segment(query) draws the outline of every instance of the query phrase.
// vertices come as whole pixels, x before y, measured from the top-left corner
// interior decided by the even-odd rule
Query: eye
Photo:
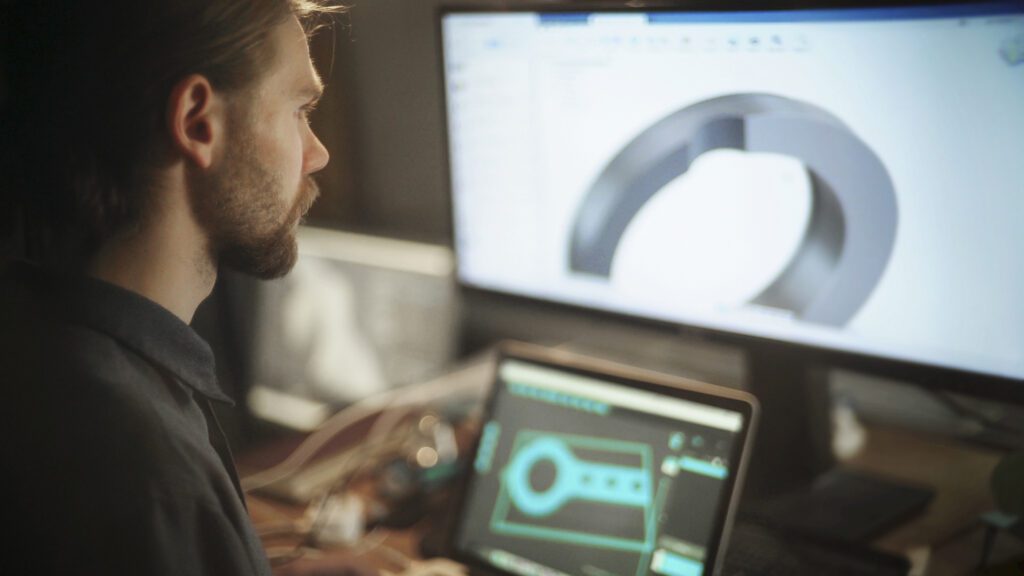
[[[312,102],[307,104],[300,107],[298,112],[300,119],[308,123],[310,119],[310,116],[316,107],[316,102]]]

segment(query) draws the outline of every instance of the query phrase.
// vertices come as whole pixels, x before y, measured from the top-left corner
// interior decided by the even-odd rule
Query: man
[[[215,381],[212,351],[188,326],[198,305],[210,294],[220,265],[267,279],[285,274],[296,260],[295,227],[318,193],[311,175],[326,166],[328,153],[308,125],[308,114],[324,89],[308,55],[307,35],[318,17],[340,10],[312,0],[28,0],[13,4],[2,19],[9,28],[0,97],[4,140],[2,213],[14,255],[26,260],[10,265],[0,281],[0,378],[5,392],[0,411],[4,516],[14,536],[5,538],[4,573],[147,575],[172,574],[270,574],[269,564],[247,514],[228,446],[213,414],[213,404],[229,401]]]

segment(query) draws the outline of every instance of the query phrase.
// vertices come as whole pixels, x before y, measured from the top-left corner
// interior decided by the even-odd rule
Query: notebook
[[[748,394],[695,381],[658,374],[535,346],[515,343],[502,346],[480,436],[464,483],[448,544],[448,556],[467,566],[472,573],[527,576],[698,576],[719,574],[740,493],[758,411],[755,399]]]

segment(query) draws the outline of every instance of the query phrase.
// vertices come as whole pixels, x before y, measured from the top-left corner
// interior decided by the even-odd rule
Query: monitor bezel
[[[771,12],[805,10],[898,9],[902,8],[1008,6],[1014,4],[1008,1],[922,0],[790,0],[774,2],[770,0],[729,0],[725,2],[710,0],[585,0],[581,2],[566,0],[511,2],[504,0],[473,0],[464,4],[440,4],[435,11],[436,53],[441,90],[442,159],[449,223],[449,232],[455,257],[455,279],[465,301],[498,298],[539,314],[549,311],[560,311],[646,327],[672,335],[684,335],[737,347],[753,355],[779,350],[802,355],[808,367],[825,367],[843,369],[910,383],[935,391],[941,391],[1024,405],[1024,379],[907,359],[859,352],[695,324],[675,322],[551,299],[523,295],[501,289],[478,286],[464,280],[455,227],[456,221],[449,136],[448,95],[444,55],[443,19],[446,15],[458,13],[515,13],[532,12],[549,13],[682,11],[705,12]]]

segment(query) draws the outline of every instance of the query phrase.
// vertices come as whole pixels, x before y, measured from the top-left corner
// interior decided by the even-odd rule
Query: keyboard
[[[906,576],[910,568],[910,562],[905,558],[884,553],[859,544],[834,543],[791,534],[748,521],[740,521],[734,526],[721,576]]]

